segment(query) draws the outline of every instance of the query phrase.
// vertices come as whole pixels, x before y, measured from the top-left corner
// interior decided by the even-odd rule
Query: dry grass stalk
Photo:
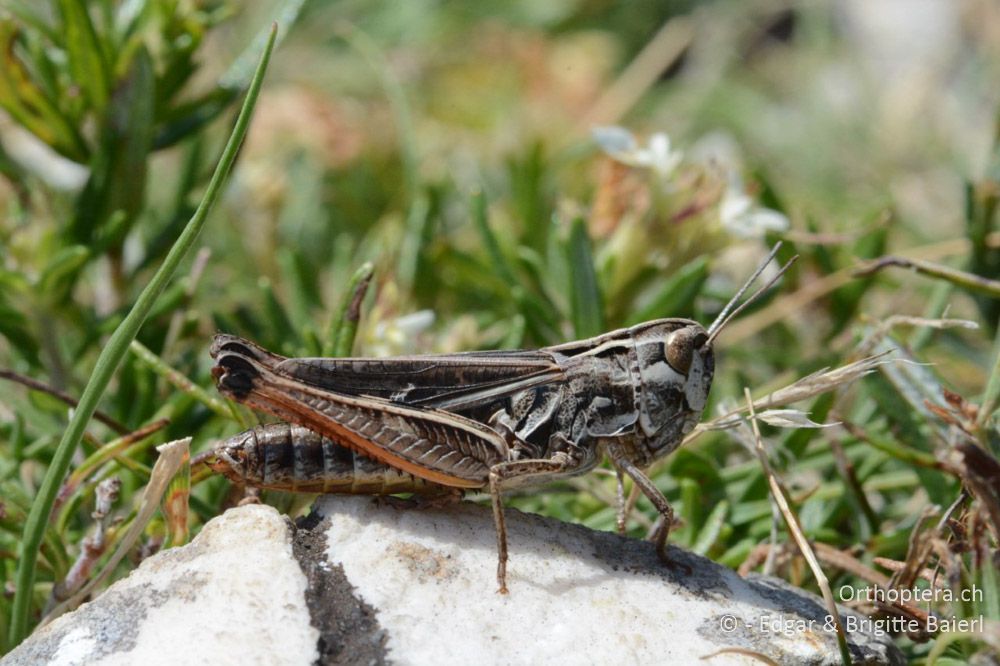
[[[941,330],[952,328],[963,328],[969,330],[978,330],[979,326],[976,322],[970,320],[943,318],[935,319],[903,315],[892,315],[875,325],[869,333],[857,347],[856,353],[863,355],[871,355],[879,343],[896,327],[903,326],[930,328]]]
[[[171,480],[180,468],[189,461],[189,450],[191,438],[189,437],[156,447],[160,454],[155,464],[143,495],[137,514],[111,557],[100,572],[78,590],[74,595],[51,610],[43,619],[39,626],[43,626],[64,613],[75,608],[95,590],[110,575],[140,537],[147,524],[159,507],[160,501]]]
[[[778,408],[808,399],[842,387],[872,372],[879,366],[891,361],[884,352],[832,369],[824,369],[811,374],[752,402],[753,413],[761,412],[757,418],[765,418],[772,415]],[[684,440],[685,445],[705,432],[713,430],[733,429],[743,421],[743,415],[751,406],[737,408],[697,426]],[[767,410],[773,410],[770,415]]]
[[[707,660],[719,656],[733,654],[746,656],[772,666],[781,666],[778,662],[763,654],[746,648],[731,647],[727,648],[723,648],[715,652],[700,657],[701,660]]]
[[[846,635],[829,582],[801,528],[797,518],[788,502],[787,495],[779,480],[771,468],[764,447],[757,420],[753,401],[748,388],[743,389],[748,408],[755,445],[754,449],[766,475],[773,499],[781,512],[790,533],[813,573],[837,630],[837,635],[842,659],[845,664],[851,664]]]

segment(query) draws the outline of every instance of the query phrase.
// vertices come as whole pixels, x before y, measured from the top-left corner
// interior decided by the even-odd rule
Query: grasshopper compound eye
[[[694,353],[700,350],[706,343],[709,336],[699,327],[689,327],[675,332],[665,346],[664,354],[669,365],[679,373],[686,376],[690,370]]]

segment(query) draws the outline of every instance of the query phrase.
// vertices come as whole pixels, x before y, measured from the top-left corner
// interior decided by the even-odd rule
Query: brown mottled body
[[[605,454],[621,474],[628,475],[662,515],[654,540],[660,557],[666,559],[666,541],[674,515],[669,503],[641,469],[674,450],[696,425],[706,404],[714,370],[713,339],[738,310],[735,304],[778,251],[778,246],[708,329],[688,319],[658,319],[591,338],[535,350],[472,352],[457,354],[382,358],[285,358],[233,335],[217,335],[210,350],[216,364],[212,371],[221,393],[328,438],[331,443],[365,456],[379,465],[376,476],[387,477],[387,467],[436,487],[488,490],[491,496],[499,549],[498,578],[501,592],[506,592],[507,545],[501,493],[505,488],[537,484],[590,471]],[[283,445],[273,450],[274,460],[262,463],[267,486],[290,490],[349,486],[346,479],[323,480],[329,460],[322,445],[311,445],[298,452]]]
[[[664,318],[590,339],[538,350],[377,359],[284,358],[230,334],[216,336],[211,351],[216,363],[213,373],[222,392],[246,404],[323,435],[334,443],[434,486],[489,490],[497,529],[499,591],[506,592],[507,544],[501,490],[586,473],[606,454],[623,474],[630,476],[663,516],[654,541],[662,558],[674,511],[640,468],[674,449],[698,421],[706,402],[715,362],[706,330],[695,321]],[[295,468],[319,471],[319,449],[312,447],[299,452],[276,446],[266,470],[267,487],[285,490],[314,490],[327,483],[317,476],[305,483]],[[340,478],[333,484],[345,488],[349,482]]]

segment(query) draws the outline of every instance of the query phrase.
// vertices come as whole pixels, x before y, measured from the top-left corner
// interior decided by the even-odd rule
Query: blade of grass
[[[99,110],[104,108],[108,101],[111,88],[110,68],[106,60],[101,42],[91,21],[86,4],[77,0],[61,0],[58,5],[59,14],[63,24],[63,30],[68,62],[75,82],[84,92],[93,106]]]
[[[507,285],[515,285],[517,282],[512,269],[502,251],[498,238],[489,225],[487,200],[484,192],[480,190],[473,193],[471,204],[473,221],[480,236],[481,241],[492,263],[495,272]]]
[[[725,522],[729,512],[729,504],[726,500],[722,500],[715,507],[706,519],[702,528],[692,546],[692,551],[705,556],[711,548],[715,545],[724,529],[726,524]]]
[[[239,148],[246,133],[273,47],[278,28],[275,23],[235,126],[204,196],[197,209],[148,285],[143,290],[132,309],[112,335],[100,355],[75,412],[56,450],[25,524],[16,577],[16,589],[11,615],[9,642],[13,647],[20,644],[26,636],[38,551],[60,484],[67,472],[73,455],[103,393],[152,307],[181,262],[192,248],[219,194],[238,153]]]
[[[604,328],[602,299],[593,262],[593,252],[591,242],[586,230],[585,221],[581,218],[576,218],[573,222],[566,248],[571,276],[571,306],[574,330],[578,338],[583,338],[598,335]]]
[[[258,279],[257,285],[259,292],[260,300],[262,304],[261,310],[275,338],[281,340],[283,345],[294,346],[298,344],[296,329],[287,311],[280,301],[269,278],[263,276]]]

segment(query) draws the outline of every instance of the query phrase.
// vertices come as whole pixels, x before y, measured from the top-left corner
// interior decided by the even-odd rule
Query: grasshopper
[[[224,441],[216,448],[213,468],[239,483],[280,490],[313,492],[454,494],[469,490],[489,491],[497,534],[499,593],[506,593],[507,541],[501,491],[586,473],[607,456],[620,476],[628,475],[661,514],[653,538],[659,558],[666,560],[666,541],[673,522],[673,509],[642,469],[676,449],[697,424],[706,405],[714,370],[713,342],[728,321],[778,279],[790,263],[739,308],[737,302],[777,253],[780,243],[707,329],[692,319],[658,319],[586,339],[534,350],[494,351],[383,358],[285,358],[233,335],[217,334],[212,345],[213,373],[221,393],[288,422],[261,426]]]

